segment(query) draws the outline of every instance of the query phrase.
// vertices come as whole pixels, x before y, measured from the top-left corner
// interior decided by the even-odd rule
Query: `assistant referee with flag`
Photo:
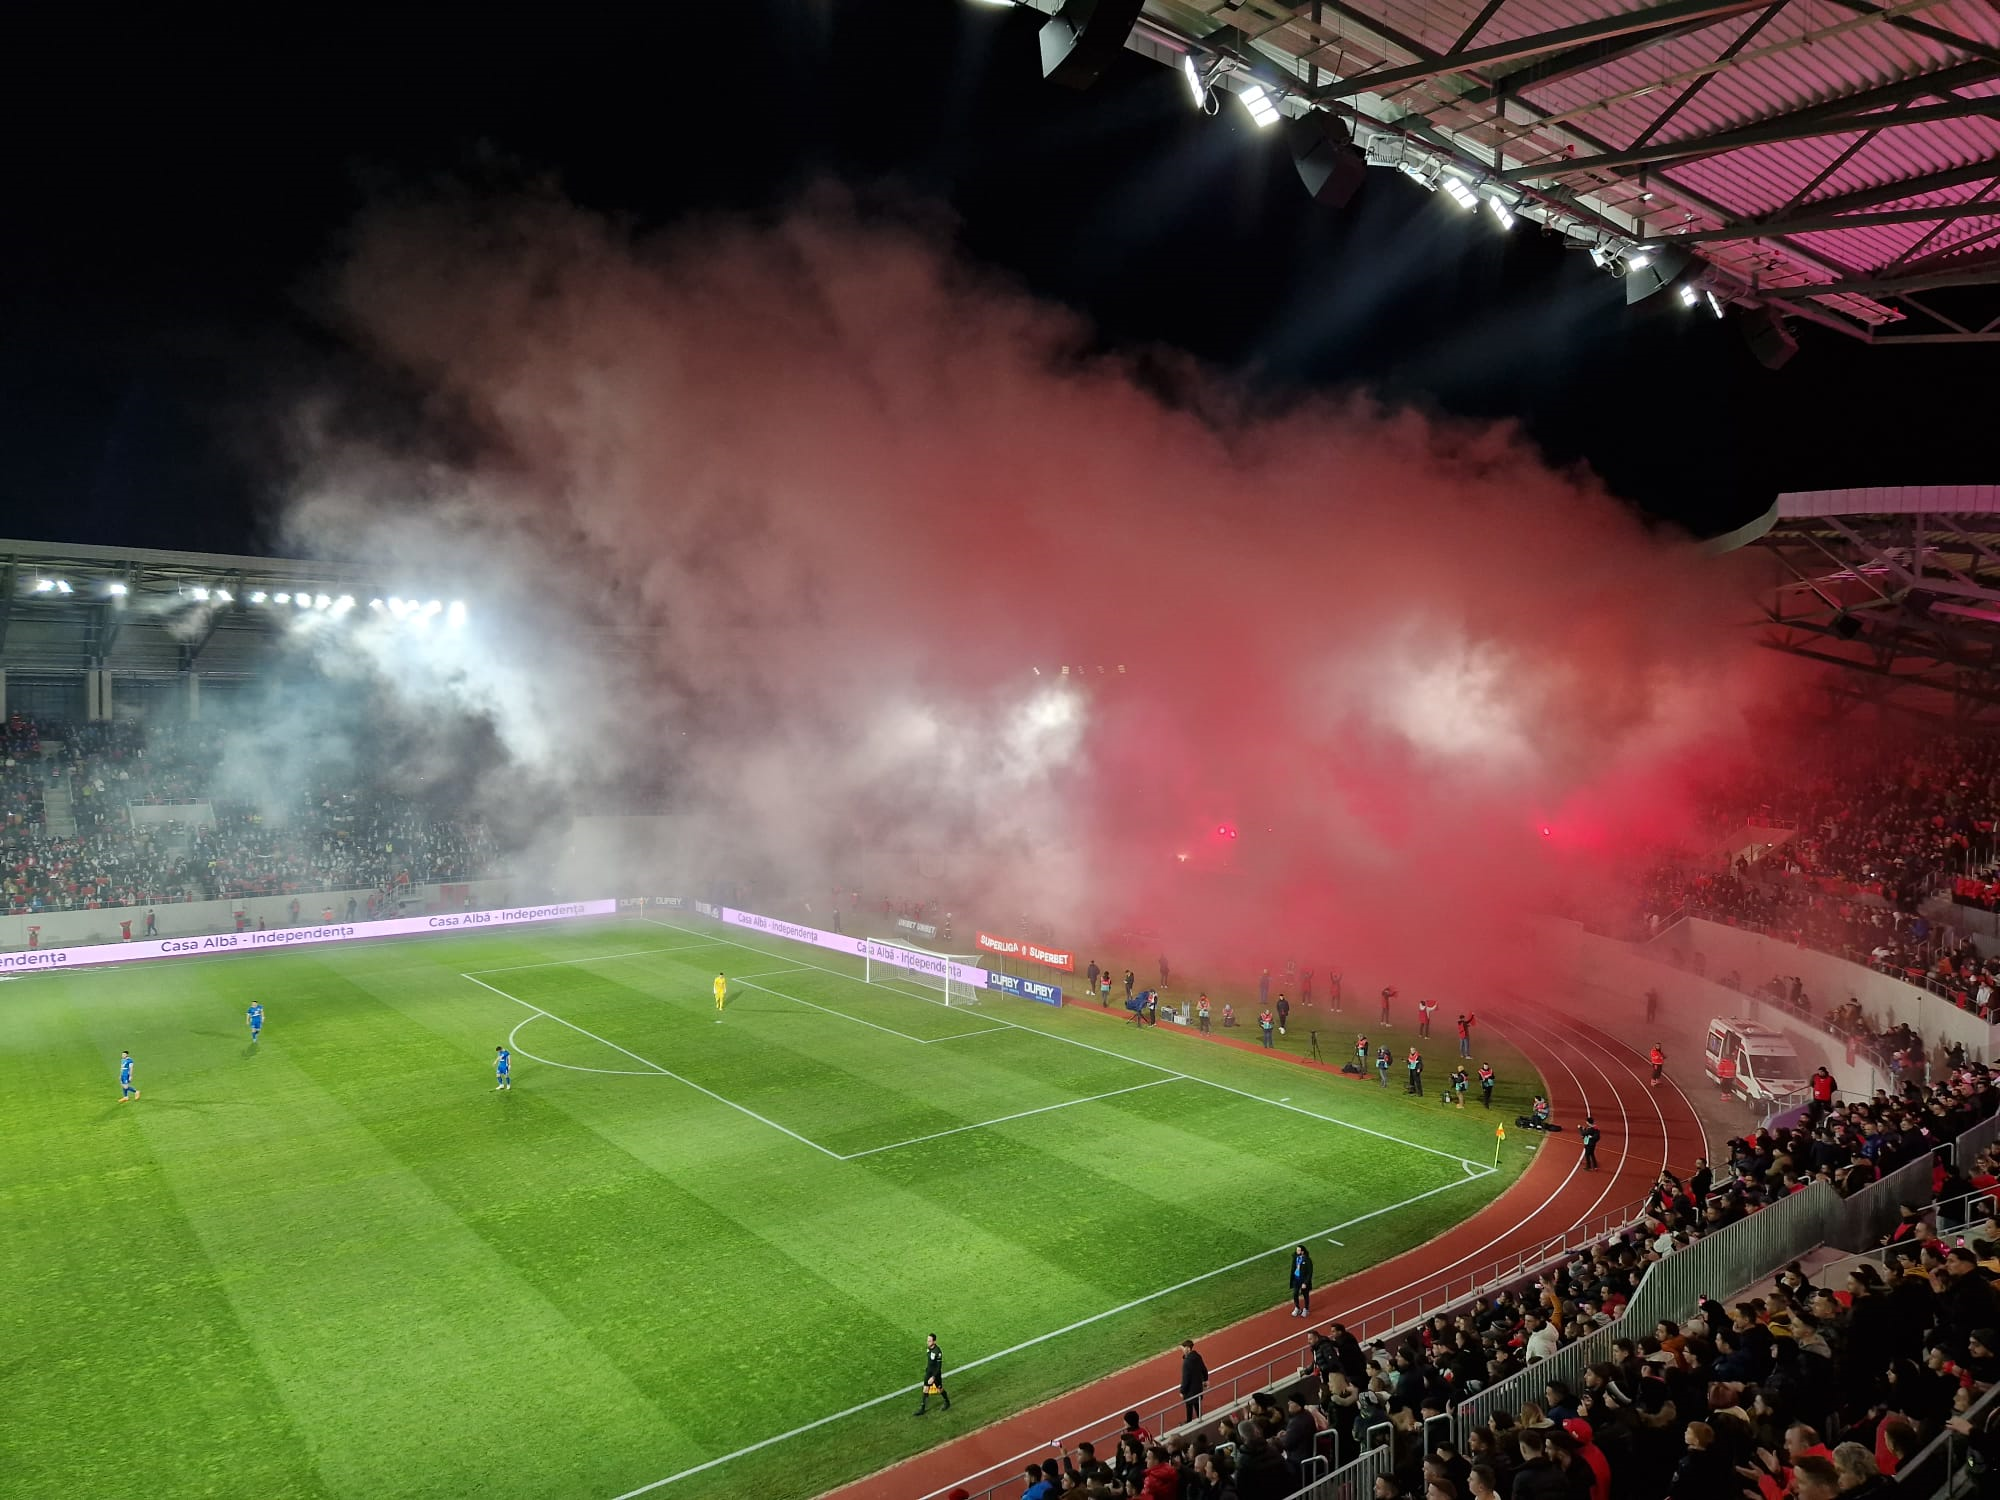
[[[951,1400],[944,1384],[944,1364],[942,1352],[934,1332],[927,1335],[925,1367],[920,1405],[914,1415],[925,1415],[930,1394],[938,1394],[942,1399],[943,1408],[948,1411],[951,1406]]]

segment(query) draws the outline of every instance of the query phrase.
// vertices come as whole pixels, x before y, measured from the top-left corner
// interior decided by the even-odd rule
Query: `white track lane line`
[[[1493,1170],[1487,1163],[1475,1162],[1451,1152],[1418,1143],[1202,1077],[1065,1036],[996,1017],[1001,1026],[1147,1068],[1237,1096],[1389,1142],[1423,1153],[1477,1168],[1480,1175],[1489,1175]],[[799,967],[816,969],[857,984],[867,983],[858,977],[809,963]],[[636,918],[697,938],[701,933],[653,918]],[[713,941],[776,957],[770,950],[725,939]]]
[[[462,977],[516,1004],[568,1027],[643,1064],[647,1067],[678,1082],[791,1138],[832,1159],[841,1159],[839,1154],[782,1125],[695,1082],[567,1020],[510,994],[468,973],[462,973]]]
[[[1129,1311],[1219,1276],[1290,1251],[1299,1241],[1294,1238],[1277,1247],[1245,1257],[1000,1350],[953,1365],[960,1372],[986,1365]],[[836,1422],[914,1393],[918,1387],[914,1382],[749,1445],[620,1494],[613,1500],[631,1500]],[[1331,1226],[1306,1238],[1328,1238],[1336,1232],[1395,1211],[1477,1179],[1460,1178]]]

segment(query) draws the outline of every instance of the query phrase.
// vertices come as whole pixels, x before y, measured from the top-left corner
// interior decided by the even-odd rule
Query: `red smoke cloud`
[[[1246,964],[1291,952],[1404,983],[1476,985],[1502,965],[1514,917],[1678,818],[1658,771],[1735,729],[1752,680],[1733,573],[1684,542],[1652,535],[1584,474],[1552,472],[1515,432],[1386,409],[1356,393],[1273,411],[1193,369],[1139,379],[1122,359],[1085,356],[1085,328],[956,257],[941,234],[819,202],[772,225],[712,221],[653,242],[549,199],[437,202],[380,213],[361,225],[337,286],[343,318],[372,355],[417,380],[462,456],[449,462],[322,441],[306,466],[299,525],[318,541],[477,568],[479,588],[530,623],[505,648],[409,686],[494,717],[502,739],[546,784],[665,769],[675,790],[683,878],[744,873],[809,897],[834,885],[937,893],[1003,928],[1024,910],[1073,943],[1126,924],[1155,927],[1177,959]],[[578,622],[610,618],[653,631],[635,659],[591,647]],[[512,720],[553,716],[561,736],[516,732]],[[1233,825],[1228,874],[1206,841]]]

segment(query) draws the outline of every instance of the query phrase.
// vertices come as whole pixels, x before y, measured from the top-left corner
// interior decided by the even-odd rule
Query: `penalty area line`
[[[644,1065],[659,1074],[670,1078],[835,1160],[842,1159],[838,1153],[726,1097],[555,1014],[519,998],[468,973],[461,973],[462,977],[516,1004],[567,1027]]]
[[[1001,1360],[1210,1280],[1291,1250],[1300,1241],[1292,1239],[1279,1246],[1244,1257],[1005,1348],[953,1366],[960,1373]],[[894,1400],[905,1399],[918,1388],[914,1382],[768,1438],[620,1494],[613,1500],[632,1500]],[[1304,1238],[1329,1240],[1333,1233],[1412,1205],[1477,1179],[1461,1177],[1334,1225]]]

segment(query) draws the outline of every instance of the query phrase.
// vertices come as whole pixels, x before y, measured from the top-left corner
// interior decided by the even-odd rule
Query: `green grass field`
[[[1414,1245],[1493,1198],[1530,1159],[1512,1151],[1491,1174],[1492,1120],[1192,1039],[995,996],[963,1009],[858,981],[859,962],[691,919],[674,926],[624,920],[23,977],[0,986],[0,1494],[51,1499],[111,1491],[160,1497],[521,1497],[608,1500],[675,1475],[662,1497],[807,1496],[1283,1299],[1287,1247],[1309,1236],[1323,1284]],[[947,1349],[955,1409],[912,1419],[925,1331]],[[134,1052],[141,1099],[119,1103],[115,1067],[121,1048]],[[493,1048],[513,1037],[515,1089],[494,1091]],[[1517,1066],[1498,1103],[1511,1119],[1533,1087]],[[262,1044],[250,1047],[243,1011],[257,997],[269,1011]],[[708,986],[718,968],[733,976],[730,1006],[719,1023]]]

